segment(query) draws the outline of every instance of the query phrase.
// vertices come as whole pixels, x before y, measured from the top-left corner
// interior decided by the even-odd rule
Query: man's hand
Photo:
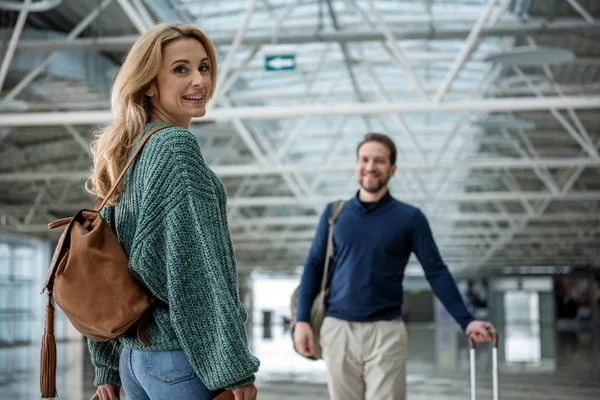
[[[474,341],[478,343],[490,341],[493,339],[492,332],[496,331],[494,327],[491,323],[482,321],[472,321],[467,327],[465,331],[466,334],[472,337]]]
[[[90,400],[120,400],[120,386],[117,386],[110,384],[99,385],[96,392]]]
[[[252,384],[250,385],[244,386],[240,388],[234,389],[232,391],[234,395],[235,400],[256,400],[257,398],[257,390],[256,385]]]
[[[309,323],[300,321],[295,323],[294,331],[294,335],[293,339],[296,350],[303,356],[310,357],[314,355],[313,333],[312,329]]]

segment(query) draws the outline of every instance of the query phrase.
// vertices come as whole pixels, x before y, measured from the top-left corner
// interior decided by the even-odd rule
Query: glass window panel
[[[11,267],[10,264],[10,248],[8,244],[4,243],[0,243],[0,282],[6,277],[10,276]]]
[[[33,248],[23,246],[19,246],[14,249],[13,264],[13,273],[15,277],[22,278],[32,278],[35,270],[34,266],[35,260],[35,252]]]
[[[14,342],[27,342],[31,341],[31,331],[30,327],[32,322],[30,316],[26,314],[16,314],[14,317]]]
[[[35,256],[35,252],[33,248],[29,246],[15,246],[14,251],[14,256],[18,258],[27,258],[31,259]]]
[[[11,292],[12,294],[11,285],[10,287],[8,283],[0,283],[0,312],[9,308],[10,308],[11,300]]]
[[[13,342],[12,334],[12,324],[11,319],[9,315],[0,313],[0,344],[8,344]]]
[[[33,266],[34,260],[31,258],[14,258],[14,266],[13,271],[14,277],[19,278],[23,278],[27,279],[29,278],[33,278],[34,268],[34,264]]]
[[[0,376],[5,377],[9,377],[8,373],[11,373],[12,367],[13,366],[8,364],[11,362],[11,358],[10,351],[12,351],[7,348],[0,348]]]
[[[14,371],[18,373],[30,373],[33,365],[36,359],[38,349],[26,346],[22,346],[14,349],[14,358],[13,363],[14,367]]]
[[[31,308],[31,284],[27,282],[14,283],[12,309],[18,310],[29,311]]]
[[[0,256],[0,282],[3,281],[8,280],[8,279],[10,275],[10,265],[9,258]]]
[[[66,329],[67,321],[66,317],[61,310],[59,312],[57,308],[55,308],[55,336],[56,340],[59,340],[66,339]]]
[[[0,243],[0,343],[7,344],[18,342],[29,342],[33,341],[31,329],[33,311],[32,307],[37,305],[33,283],[35,279],[37,254],[36,248],[30,245],[25,241],[18,243]]]
[[[8,244],[0,242],[0,257],[8,257],[9,255],[10,249]]]

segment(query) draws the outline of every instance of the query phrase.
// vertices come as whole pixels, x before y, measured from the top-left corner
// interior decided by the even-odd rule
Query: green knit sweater
[[[239,299],[236,263],[226,216],[226,191],[222,182],[204,162],[197,140],[188,130],[176,127],[168,127],[152,135],[126,174],[123,191],[116,208],[107,207],[100,212],[110,225],[115,218],[117,235],[129,259],[129,266],[144,285],[160,300],[147,327],[147,336],[152,346],[144,347],[134,336],[122,335],[117,342],[88,342],[92,362],[96,368],[95,385],[109,383],[119,385],[119,356],[121,347],[143,350],[183,350],[201,381],[211,390],[235,388],[251,384],[260,361],[248,351],[245,325],[247,313]],[[146,124],[144,135],[151,129],[165,123]]]

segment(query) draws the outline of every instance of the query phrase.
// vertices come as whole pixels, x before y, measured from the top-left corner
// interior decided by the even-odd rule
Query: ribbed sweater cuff
[[[249,377],[241,381],[231,385],[224,388],[223,389],[227,390],[231,390],[249,385],[254,383],[255,379],[255,375],[254,374]]]
[[[94,385],[99,386],[104,384],[121,385],[121,379],[120,381],[119,371],[114,370],[109,368],[101,368],[95,367],[95,376]]]

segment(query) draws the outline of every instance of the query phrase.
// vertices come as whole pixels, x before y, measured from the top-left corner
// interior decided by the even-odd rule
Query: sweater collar
[[[364,212],[375,210],[383,207],[392,201],[393,198],[388,190],[381,199],[367,209],[362,204],[359,199],[359,191],[357,191],[354,197],[350,201],[353,206]]]
[[[155,128],[162,126],[166,126],[170,124],[167,123],[162,121],[159,121],[155,122],[147,123],[144,127],[143,132],[144,134]]]

